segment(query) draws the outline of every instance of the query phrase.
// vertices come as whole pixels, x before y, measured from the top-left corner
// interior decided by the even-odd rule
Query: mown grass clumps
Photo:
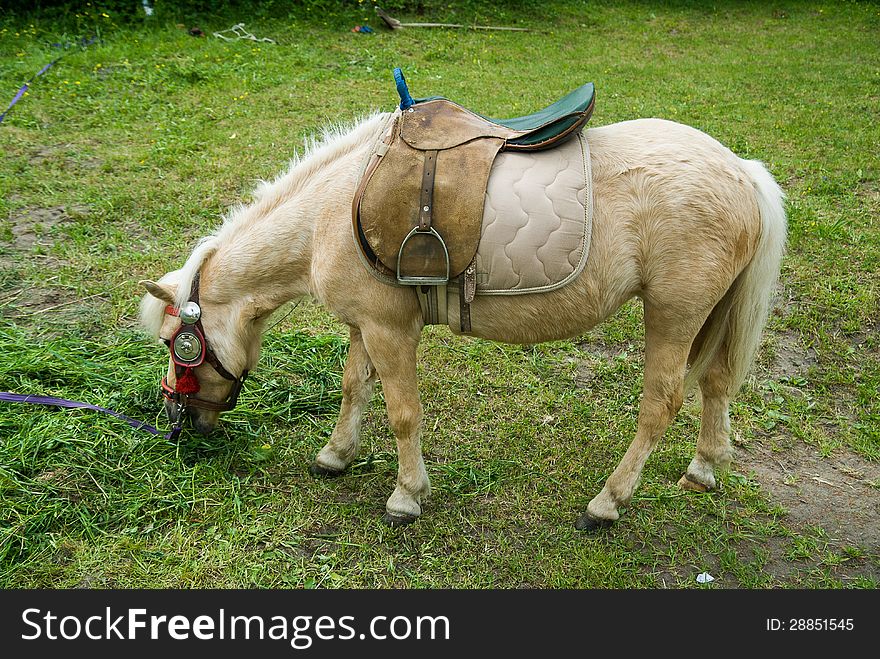
[[[129,529],[152,530],[189,515],[200,505],[232,506],[235,499],[224,496],[224,489],[235,489],[261,471],[260,464],[273,458],[269,438],[279,424],[294,424],[302,417],[312,419],[334,415],[340,402],[340,365],[347,344],[336,336],[313,337],[299,332],[268,335],[262,368],[244,388],[239,409],[232,413],[217,437],[198,438],[187,432],[179,444],[130,428],[124,422],[99,412],[27,405],[0,404],[0,520],[0,573],[49,545],[59,535],[91,539]],[[66,336],[35,344],[27,331],[5,322],[0,328],[0,338],[5,350],[0,390],[56,396],[106,407],[165,428],[168,424],[159,414],[158,382],[164,367],[163,352],[135,331],[110,331],[93,340]]]

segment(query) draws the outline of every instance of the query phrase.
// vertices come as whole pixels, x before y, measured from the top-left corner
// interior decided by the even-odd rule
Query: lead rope
[[[55,397],[17,394],[10,392],[0,392],[0,402],[17,403],[23,403],[47,406],[52,406],[70,409],[87,409],[108,414],[124,421],[137,430],[143,430],[157,436],[161,436],[168,440],[174,440],[180,435],[182,428],[182,414],[180,414],[171,431],[165,433],[153,426],[112,410],[94,405]]]

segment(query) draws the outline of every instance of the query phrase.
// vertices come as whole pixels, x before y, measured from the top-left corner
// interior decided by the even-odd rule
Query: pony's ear
[[[139,282],[149,293],[158,299],[170,304],[174,303],[176,292],[176,286],[165,284],[160,284],[150,280],[143,280]]]

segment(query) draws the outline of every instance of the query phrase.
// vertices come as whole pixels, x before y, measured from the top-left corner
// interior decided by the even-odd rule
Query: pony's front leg
[[[337,476],[356,458],[360,444],[361,419],[370,402],[373,392],[376,375],[376,371],[368,354],[359,328],[350,327],[350,346],[343,373],[342,390],[342,403],[336,425],[328,442],[321,450],[310,468],[310,472],[316,476]]]
[[[430,484],[424,464],[420,443],[422,412],[418,389],[416,362],[419,334],[382,327],[364,331],[364,339],[382,384],[389,421],[396,439],[399,463],[396,487],[387,502],[384,521],[392,526],[407,524],[416,520],[421,513],[421,501],[430,494]]]

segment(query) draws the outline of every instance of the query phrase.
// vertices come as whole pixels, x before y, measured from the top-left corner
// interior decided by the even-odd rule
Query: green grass
[[[390,68],[402,65],[414,95],[443,94],[495,117],[529,113],[588,80],[598,86],[595,126],[642,116],[660,116],[697,126],[744,156],[763,159],[788,193],[790,237],[777,304],[755,372],[732,408],[738,450],[767,447],[782,459],[796,448],[821,457],[854,456],[869,466],[880,462],[880,330],[878,309],[880,153],[880,10],[868,3],[558,3],[533,8],[462,3],[453,15],[430,2],[427,16],[401,18],[533,27],[529,33],[413,29],[390,34],[356,2],[328,15],[260,13],[246,27],[277,45],[189,37],[174,21],[125,20],[95,8],[67,18],[0,15],[0,103],[60,51],[48,45],[101,30],[102,42],[86,50],[74,49],[39,79],[0,128],[0,390],[56,395],[106,406],[164,426],[157,392],[167,355],[137,331],[138,282],[177,267],[231,204],[246,200],[256,180],[277,175],[297,147],[329,121],[352,119],[395,104]],[[798,524],[749,471],[736,465],[716,494],[687,495],[674,486],[692,455],[700,415],[696,402],[686,404],[647,466],[635,499],[615,528],[588,538],[572,524],[616,465],[634,434],[642,373],[641,308],[632,303],[583,338],[525,348],[452,337],[446,328],[427,328],[420,351],[425,458],[435,491],[417,525],[391,530],[379,521],[398,466],[379,391],[364,422],[364,453],[344,478],[313,480],[306,467],[334,428],[347,339],[344,327],[318,307],[303,303],[267,334],[260,367],[247,384],[238,407],[209,439],[187,434],[175,445],[97,413],[0,405],[0,587],[696,587],[695,575],[708,570],[717,580],[707,587],[878,587],[879,547],[842,545],[824,530],[824,518]],[[207,34],[239,22],[239,16],[190,16]],[[377,30],[370,37],[348,31],[365,21]],[[793,353],[807,357],[802,368],[783,367]]]

